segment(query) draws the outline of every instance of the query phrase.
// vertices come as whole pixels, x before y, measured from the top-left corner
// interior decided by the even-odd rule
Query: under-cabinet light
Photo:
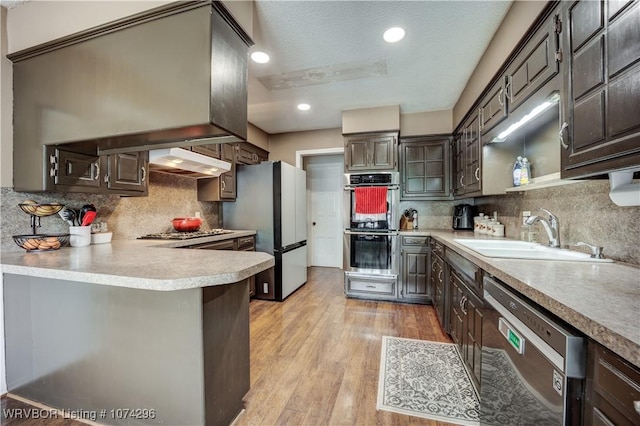
[[[499,134],[490,141],[491,143],[496,142],[504,142],[507,138],[510,135],[530,121],[558,103],[559,103],[560,99],[559,93],[555,93],[545,101],[539,105],[534,108],[527,114],[518,121],[509,126],[508,128]]]

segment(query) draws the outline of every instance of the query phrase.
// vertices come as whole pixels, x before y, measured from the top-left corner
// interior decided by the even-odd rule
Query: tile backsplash
[[[562,246],[577,249],[574,245],[580,241],[604,247],[604,255],[616,260],[640,266],[640,207],[619,207],[609,200],[609,180],[590,180],[579,183],[518,193],[452,201],[401,201],[400,206],[401,212],[410,207],[419,210],[419,228],[451,229],[453,207],[458,204],[475,204],[480,212],[490,215],[497,211],[499,221],[505,224],[506,237],[519,239],[522,211],[529,211],[533,214],[542,213],[537,210],[542,207],[552,212],[559,218],[560,228],[560,241]],[[539,242],[544,243],[548,241],[541,224],[537,224]]]
[[[196,212],[200,212],[203,219],[202,229],[220,228],[219,202],[197,202],[197,185],[195,179],[186,177],[156,172],[150,172],[149,195],[145,197],[126,197],[103,195],[42,192],[36,193],[26,193],[16,192],[11,188],[0,188],[0,245],[2,250],[20,250],[13,241],[12,235],[27,234],[31,233],[28,216],[17,205],[27,199],[32,199],[41,203],[58,202],[77,209],[85,204],[93,203],[96,207],[98,214],[95,221],[106,221],[114,239],[133,239],[144,234],[172,231],[171,219],[175,217],[193,216]],[[68,233],[68,226],[58,215],[42,218],[39,233]]]

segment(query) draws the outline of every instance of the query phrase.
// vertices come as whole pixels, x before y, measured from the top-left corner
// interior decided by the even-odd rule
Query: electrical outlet
[[[522,225],[525,225],[526,220],[531,216],[531,211],[523,211],[522,214]]]
[[[267,282],[263,283],[263,292],[264,294],[268,294],[269,290],[269,286]]]

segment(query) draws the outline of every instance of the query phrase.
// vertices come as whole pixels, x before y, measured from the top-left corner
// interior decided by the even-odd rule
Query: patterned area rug
[[[377,409],[430,419],[463,425],[479,425],[479,398],[465,369],[456,345],[450,344],[383,336],[378,393]]]

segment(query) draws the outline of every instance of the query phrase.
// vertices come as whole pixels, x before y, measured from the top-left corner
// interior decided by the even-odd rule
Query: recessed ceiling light
[[[385,31],[383,36],[384,40],[390,43],[394,43],[399,41],[403,39],[405,35],[405,31],[403,28],[397,27],[392,27]]]
[[[297,108],[302,111],[306,111],[310,109],[311,108],[309,104],[303,103],[297,105]]]
[[[269,62],[270,58],[268,54],[264,52],[260,51],[256,51],[251,54],[251,58],[254,62],[262,64],[265,63]]]

